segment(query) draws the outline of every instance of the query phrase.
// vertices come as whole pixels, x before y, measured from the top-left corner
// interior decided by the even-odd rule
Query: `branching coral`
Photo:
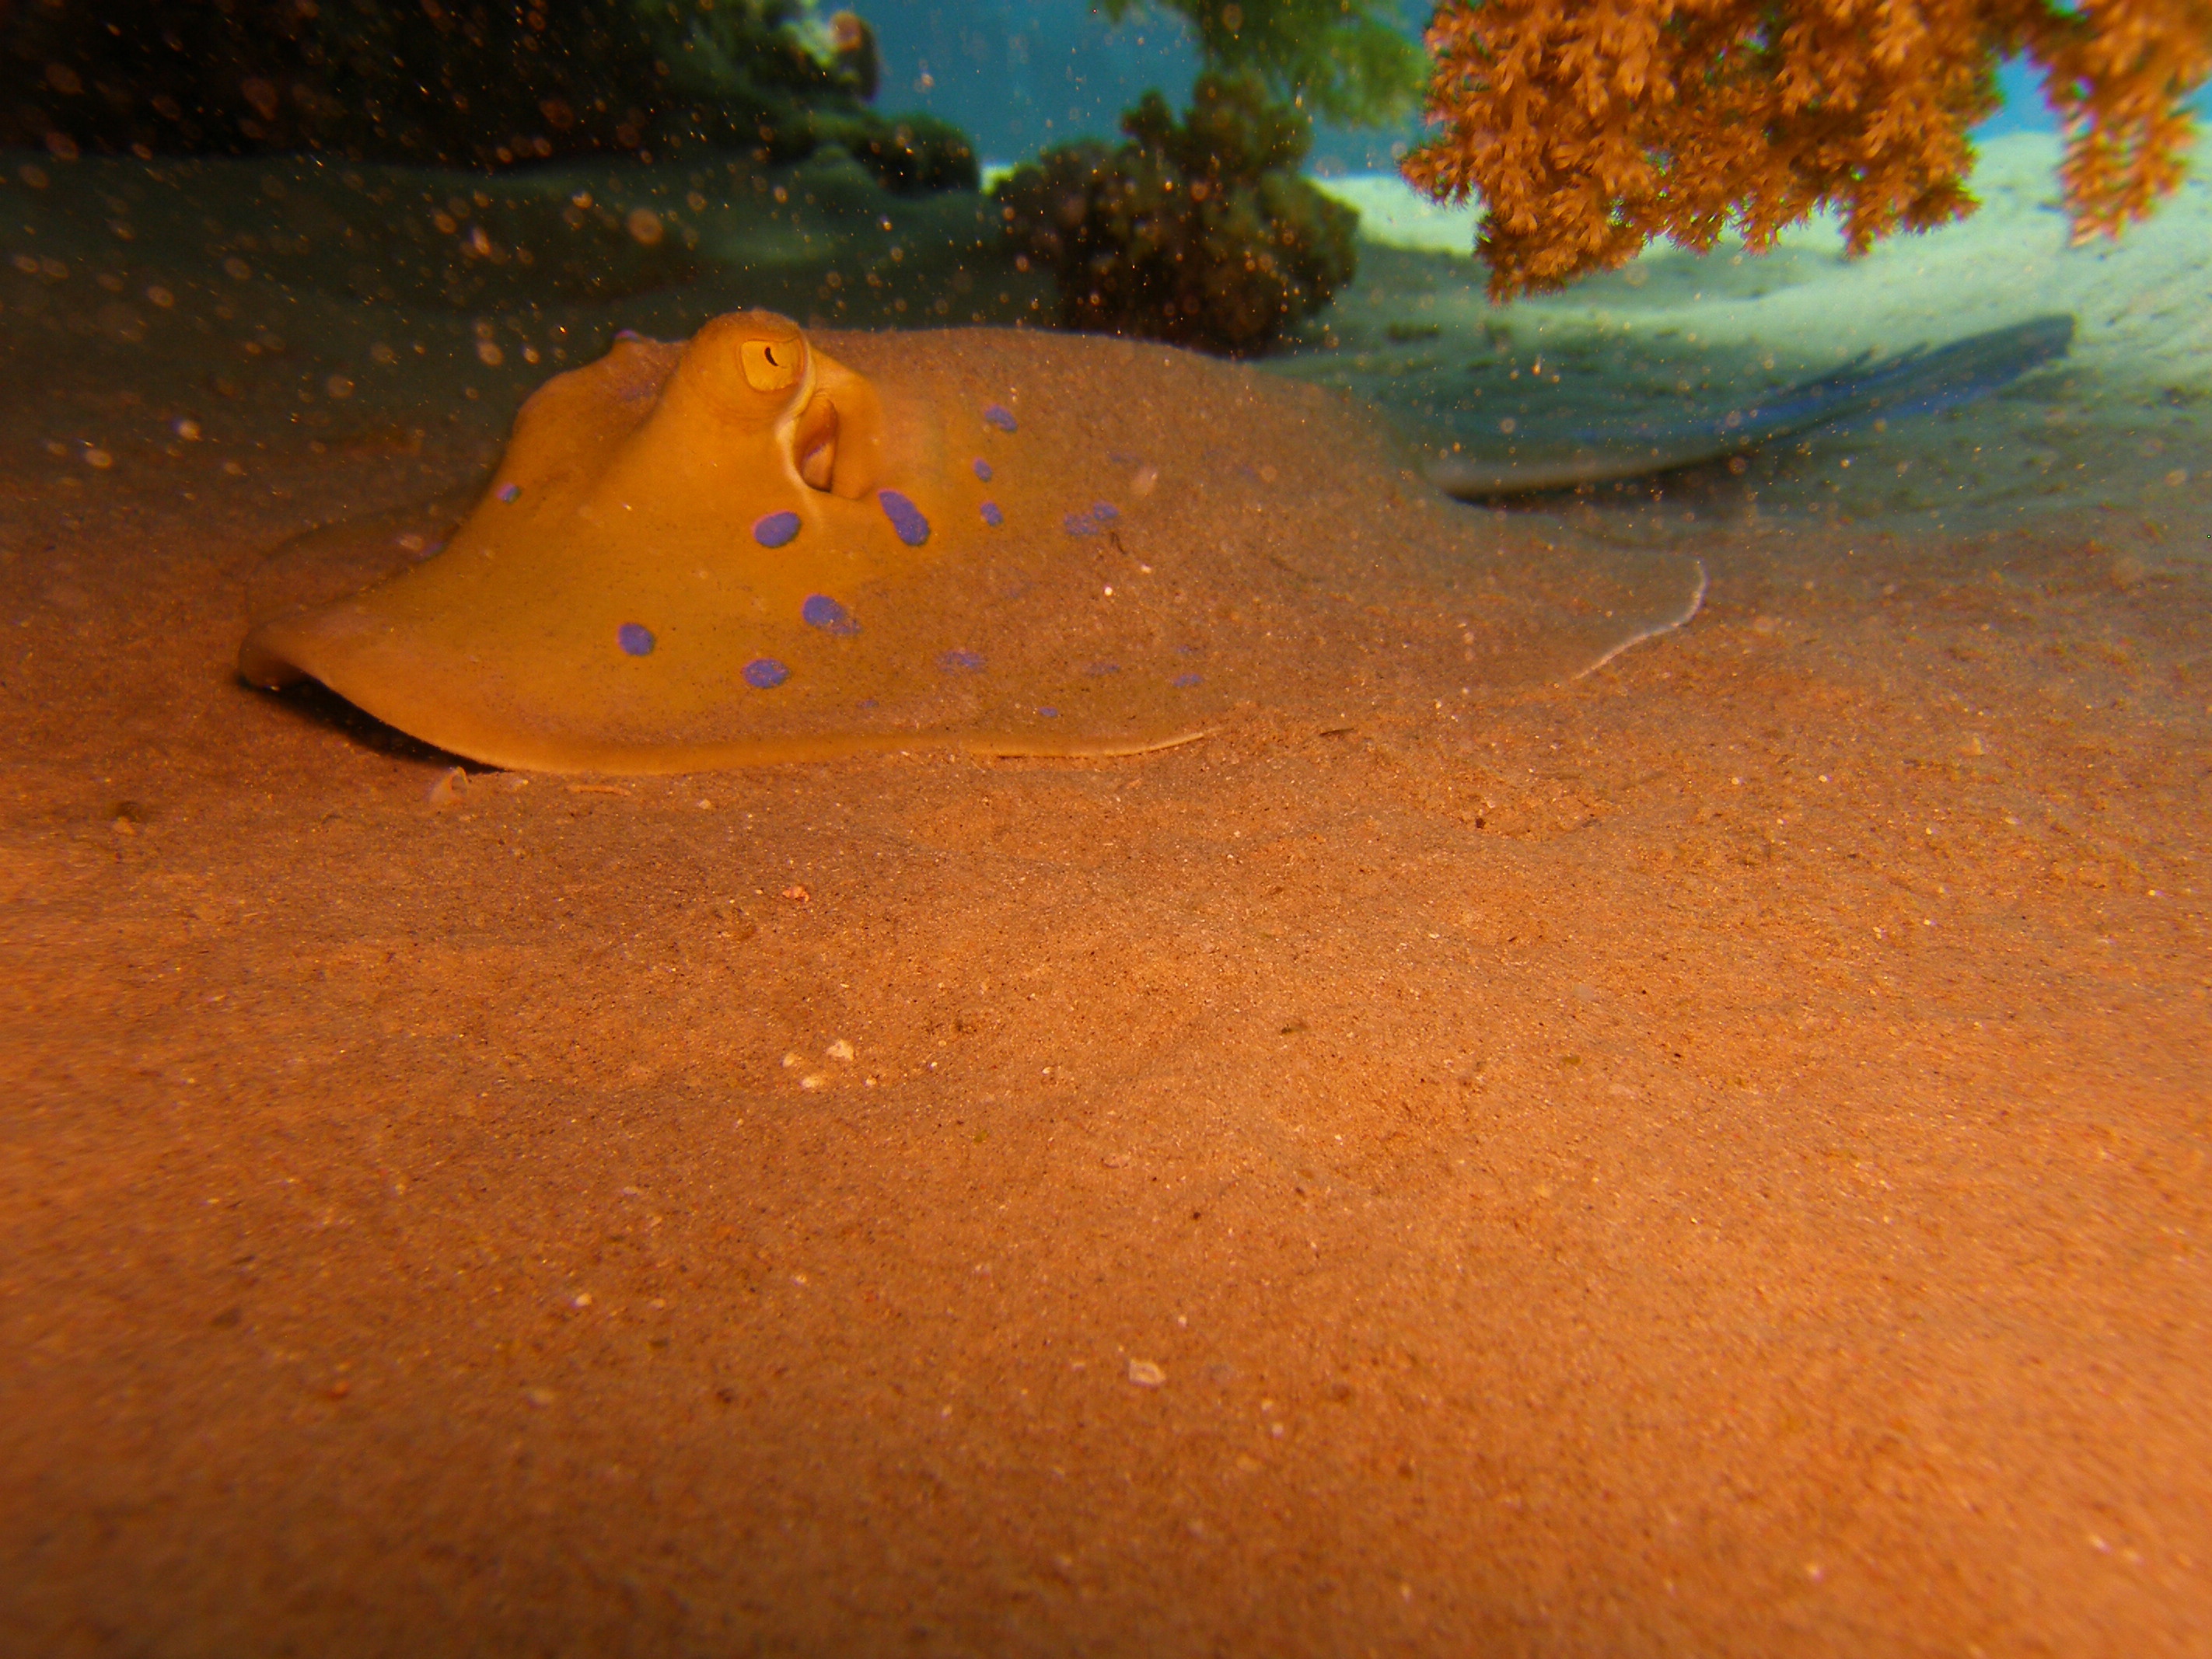
[[[1478,246],[1499,300],[1620,265],[1659,235],[1702,252],[1733,224],[1753,250],[1768,248],[1779,231],[1824,206],[1838,209],[1854,253],[1900,228],[1925,229],[1972,212],[1970,126],[1997,108],[1996,66],[2023,52],[2043,69],[2046,95],[2067,128],[2063,185],[2077,238],[2117,234],[2178,185],[2193,130],[2185,100],[2212,69],[2212,0],[1442,0],[1425,38],[1436,60],[1427,112],[1443,131],[1405,160],[1407,179],[1437,199],[1462,202],[1479,193],[1486,210]]]

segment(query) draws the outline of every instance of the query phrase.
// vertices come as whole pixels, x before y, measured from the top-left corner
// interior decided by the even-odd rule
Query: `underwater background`
[[[1853,251],[1833,210],[1747,247],[1741,224],[1500,300],[1480,215],[1413,189],[1426,8],[1258,6],[1346,74],[1339,115],[1224,52],[1224,9],[931,4],[114,4],[0,7],[0,684],[8,802],[0,819],[0,1614],[29,1651],[2202,1652],[2212,1534],[2207,777],[2212,777],[2212,190],[2193,134],[2176,185],[2118,238],[2077,235],[2064,123],[2016,56],[1972,131],[1974,213]],[[489,494],[523,403],[558,374],[678,349],[714,317],[758,307],[904,404],[939,397],[956,471],[1035,508],[1003,570],[951,532],[838,650],[929,635],[910,746],[821,744],[731,770],[501,767],[308,683],[271,692],[240,674],[248,630],[430,567]],[[1176,745],[1139,754],[1004,737],[1074,721],[1074,694]],[[1394,30],[1370,78],[1313,21],[1328,9]],[[596,707],[590,678],[547,668],[552,730]],[[1145,597],[1171,583],[1144,631],[1113,633],[1091,607]],[[2202,16],[2146,3],[2065,15],[2197,28]],[[773,501],[736,477],[728,511],[767,526]]]

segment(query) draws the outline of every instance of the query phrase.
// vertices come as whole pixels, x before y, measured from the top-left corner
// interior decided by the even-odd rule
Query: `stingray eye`
[[[769,392],[787,389],[798,380],[803,348],[796,342],[775,343],[749,340],[741,346],[741,358],[747,383],[757,391]]]

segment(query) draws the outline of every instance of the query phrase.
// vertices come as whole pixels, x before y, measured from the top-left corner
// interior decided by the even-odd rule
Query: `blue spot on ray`
[[[617,642],[621,650],[627,654],[636,657],[648,656],[655,648],[655,636],[650,629],[637,623],[624,623],[617,628]]]
[[[796,513],[787,510],[766,514],[755,522],[752,531],[756,541],[763,547],[778,548],[787,544],[800,532],[801,520]]]
[[[807,597],[801,605],[801,619],[808,624],[841,636],[858,634],[861,629],[840,602],[828,596],[817,593]]]
[[[988,462],[978,457],[973,463],[974,474],[979,481],[990,482],[994,476],[994,471]]]
[[[980,654],[963,649],[953,649],[941,653],[938,659],[939,667],[946,672],[981,672],[984,666],[984,659]]]
[[[742,677],[749,685],[760,690],[774,689],[788,679],[791,672],[782,662],[771,658],[761,658],[747,662],[742,672]]]
[[[1012,412],[1001,404],[994,403],[986,406],[981,416],[986,423],[1001,431],[1011,434],[1017,430],[1017,422]]]
[[[896,490],[884,489],[878,492],[879,503],[901,541],[909,546],[921,546],[928,540],[930,528],[927,520],[908,497]]]
[[[995,502],[987,501],[981,505],[981,515],[986,525],[994,528],[1003,526],[1004,514]]]
[[[508,483],[501,487],[497,493],[497,499],[503,503],[512,503],[519,498],[521,493],[520,485],[512,483]]]
[[[1173,686],[1178,688],[1188,688],[1198,685],[1201,680],[1201,676],[1194,672],[1177,676],[1170,682]]]

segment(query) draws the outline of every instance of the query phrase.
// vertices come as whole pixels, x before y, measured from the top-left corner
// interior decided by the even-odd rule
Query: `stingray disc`
[[[595,364],[553,378],[526,404],[493,477],[438,546],[437,515],[388,515],[306,538],[279,562],[240,659],[245,678],[271,689],[308,677],[420,740],[492,764],[555,771],[670,772],[930,744],[997,754],[1103,756],[1188,741],[1249,704],[1328,717],[1378,702],[1578,672],[1694,611],[1703,577],[1691,561],[1601,550],[1514,549],[1408,470],[1382,432],[1339,398],[1163,346],[988,329],[811,338],[784,318],[752,311],[717,319],[684,344],[626,339]],[[305,605],[301,594],[344,588],[344,573],[401,567],[351,597]]]

